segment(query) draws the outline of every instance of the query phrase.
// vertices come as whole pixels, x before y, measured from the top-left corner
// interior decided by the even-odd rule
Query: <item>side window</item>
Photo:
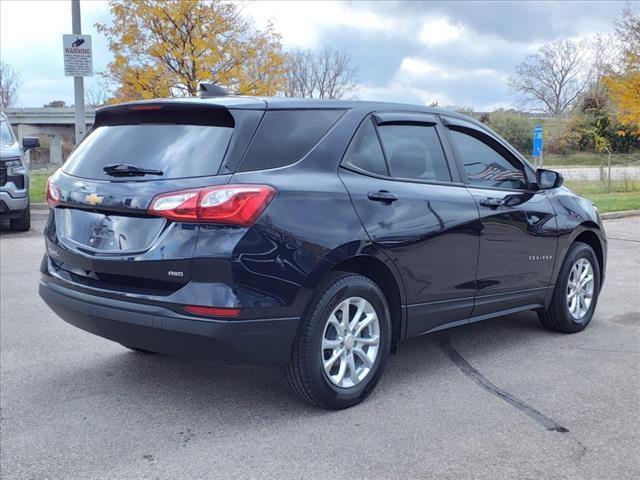
[[[348,149],[345,155],[344,162],[348,165],[350,165],[362,170],[384,176],[388,175],[384,157],[376,131],[371,119],[367,119],[362,125],[357,132]]]
[[[388,160],[390,172],[393,177],[422,180],[452,181],[443,149],[434,126],[412,125],[384,125],[379,128],[381,140]]]
[[[465,171],[470,183],[477,186],[520,189],[526,189],[527,185],[521,167],[514,166],[510,161],[487,144],[471,135],[457,130],[450,130],[452,140],[463,163]]]

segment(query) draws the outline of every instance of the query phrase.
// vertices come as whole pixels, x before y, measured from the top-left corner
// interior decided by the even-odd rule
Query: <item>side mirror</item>
[[[26,151],[30,149],[39,147],[40,145],[39,139],[36,137],[23,137],[22,142],[22,146],[25,151]]]
[[[563,185],[564,181],[564,177],[558,172],[550,170],[542,169],[538,169],[536,173],[537,173],[537,181],[539,188],[543,190],[557,188]]]

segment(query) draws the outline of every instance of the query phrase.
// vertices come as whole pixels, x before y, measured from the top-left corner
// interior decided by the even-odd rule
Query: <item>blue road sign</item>
[[[542,157],[543,147],[543,126],[535,126],[534,130],[533,141],[533,157],[538,158]]]

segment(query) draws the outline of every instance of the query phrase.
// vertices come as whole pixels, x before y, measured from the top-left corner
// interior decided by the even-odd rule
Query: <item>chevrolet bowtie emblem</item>
[[[85,196],[85,201],[91,205],[98,205],[102,203],[104,199],[105,198],[97,195],[98,194],[93,193]]]

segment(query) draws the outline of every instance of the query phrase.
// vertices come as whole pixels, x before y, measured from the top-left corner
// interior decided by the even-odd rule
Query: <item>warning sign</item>
[[[91,35],[80,35],[72,34],[63,36],[64,67],[66,76],[93,76],[92,50]]]

